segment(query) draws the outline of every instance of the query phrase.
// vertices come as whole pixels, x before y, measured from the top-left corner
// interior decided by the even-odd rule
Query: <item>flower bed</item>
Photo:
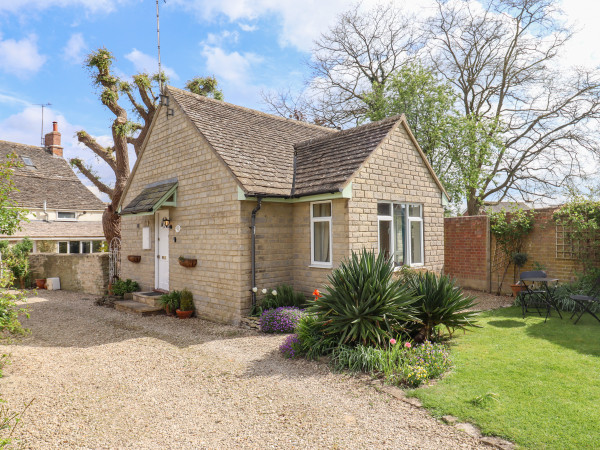
[[[260,328],[262,332],[269,333],[289,333],[293,332],[296,326],[304,314],[303,310],[297,307],[278,307],[280,308],[270,309],[263,312],[260,318]]]

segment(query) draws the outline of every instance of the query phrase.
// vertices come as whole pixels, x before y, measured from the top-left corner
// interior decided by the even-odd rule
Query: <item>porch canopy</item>
[[[120,215],[145,215],[154,214],[157,210],[163,206],[176,206],[176,199],[178,179],[170,179],[153,183],[148,185],[124,208],[120,211]]]

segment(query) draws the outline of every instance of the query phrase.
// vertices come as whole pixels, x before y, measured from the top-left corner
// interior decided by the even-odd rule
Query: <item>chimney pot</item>
[[[53,123],[53,131],[45,135],[45,145],[50,153],[55,156],[59,157],[63,157],[63,148],[61,145],[61,135],[58,131],[57,123],[55,120]]]

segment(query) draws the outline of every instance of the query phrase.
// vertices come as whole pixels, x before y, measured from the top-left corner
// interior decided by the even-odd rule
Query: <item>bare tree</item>
[[[296,117],[333,127],[342,127],[356,124],[363,120],[369,108],[366,96],[376,86],[384,86],[391,75],[410,59],[422,46],[421,35],[416,26],[414,18],[404,14],[390,3],[364,12],[359,4],[347,12],[340,15],[336,24],[315,42],[312,59],[308,63],[312,76],[307,82],[304,92],[298,97],[294,97],[288,92],[263,94],[264,101],[268,104],[271,111],[286,117]]]
[[[561,12],[553,0],[489,0],[483,3],[437,0],[437,13],[428,23],[430,56],[437,70],[456,88],[462,113],[476,123],[485,121],[490,134],[500,135],[501,145],[492,147],[472,145],[464,156],[470,159],[465,187],[468,215],[477,214],[482,204],[492,201],[497,202],[507,197],[529,200],[533,196],[544,196],[573,177],[584,173],[581,158],[599,154],[600,76],[597,70],[579,68],[570,70],[560,64],[559,57],[573,32],[560,21]]]

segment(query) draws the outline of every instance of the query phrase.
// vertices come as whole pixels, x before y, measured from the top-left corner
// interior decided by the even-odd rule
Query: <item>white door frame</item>
[[[155,289],[161,289],[160,285],[160,258],[163,256],[167,256],[166,273],[166,289],[163,287],[162,289],[169,290],[169,265],[170,265],[168,252],[169,246],[169,242],[168,229],[161,228],[162,218],[169,216],[169,211],[164,209],[156,212],[155,215],[155,281]],[[160,249],[159,241],[161,230],[166,236],[167,255],[159,255]]]

